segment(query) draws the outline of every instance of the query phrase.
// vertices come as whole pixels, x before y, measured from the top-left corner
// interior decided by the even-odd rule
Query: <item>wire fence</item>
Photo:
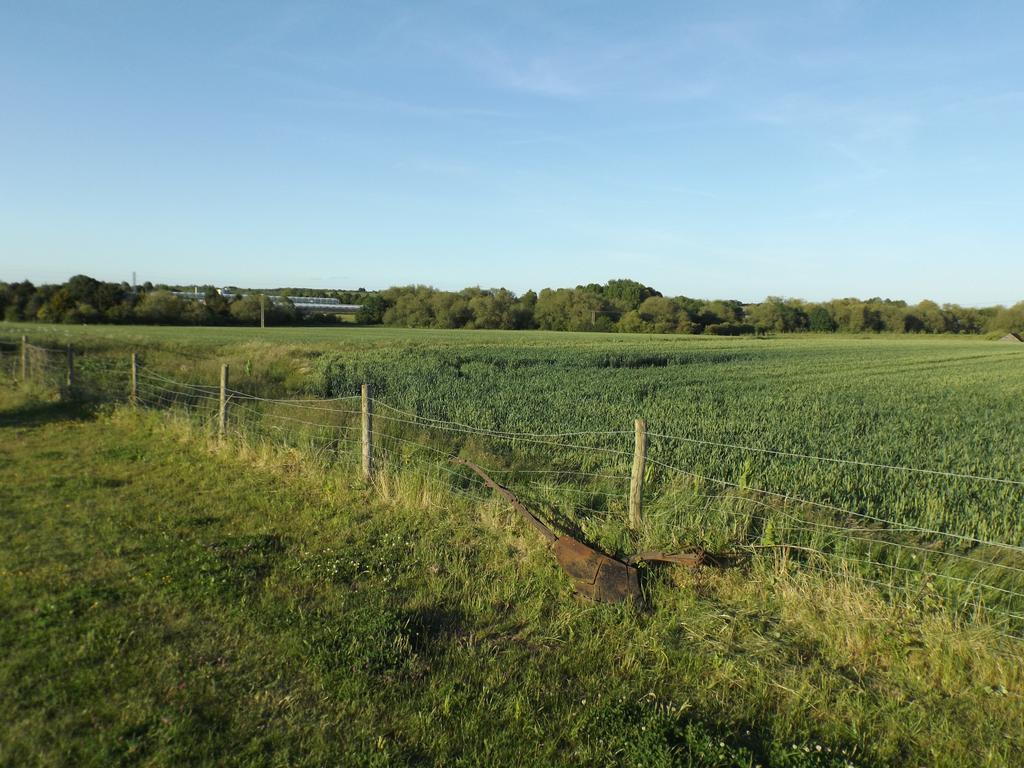
[[[647,433],[648,451],[644,468],[644,515],[640,528],[627,525],[631,482],[636,482],[634,429],[570,430],[545,433],[498,430],[424,415],[369,395],[353,394],[326,399],[274,398],[213,383],[187,382],[127,358],[0,341],[0,374],[59,391],[64,398],[114,402],[132,401],[138,407],[178,414],[213,434],[232,435],[302,451],[325,465],[356,473],[367,448],[374,477],[388,478],[410,469],[437,477],[448,489],[482,503],[492,498],[472,472],[452,462],[453,457],[470,459],[557,528],[619,554],[634,547],[776,554],[787,562],[810,571],[854,573],[872,588],[925,605],[936,604],[966,619],[980,614],[1016,636],[1024,630],[1024,546],[893,520],[857,508],[790,494],[679,465],[671,460],[670,445],[680,442],[754,453],[791,461],[833,463],[938,482],[951,481],[999,485],[1024,500],[1024,480],[806,454],[658,432]]]

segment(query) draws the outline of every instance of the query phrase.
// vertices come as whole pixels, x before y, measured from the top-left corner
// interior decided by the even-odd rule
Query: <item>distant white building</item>
[[[359,312],[363,305],[353,304],[343,304],[337,298],[321,297],[268,295],[267,297],[272,303],[279,304],[290,302],[297,311],[305,313],[338,314],[353,314]],[[182,291],[173,292],[175,296],[186,300],[205,301],[205,293],[199,291],[197,286],[192,292]],[[230,288],[225,287],[216,289],[219,295],[229,301],[248,294],[233,292]]]

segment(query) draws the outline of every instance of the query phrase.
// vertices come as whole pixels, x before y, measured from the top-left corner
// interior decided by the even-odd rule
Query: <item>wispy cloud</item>
[[[538,52],[512,52],[494,41],[473,35],[456,43],[448,39],[441,41],[433,40],[427,41],[430,48],[490,87],[532,95],[560,98],[578,99],[591,93],[591,85],[582,68],[556,53]]]
[[[854,181],[859,182],[880,178],[888,172],[886,159],[913,142],[925,119],[917,112],[903,107],[894,107],[855,99],[829,98],[803,93],[791,93],[782,95],[746,112],[744,117],[752,122],[797,135],[810,144],[816,144],[852,166],[852,175],[830,178],[822,183],[822,187],[834,188]]]
[[[488,44],[466,52],[463,58],[493,83],[501,87],[530,94],[568,98],[578,98],[588,93],[590,89],[579,72],[566,64],[541,55],[514,57],[492,45]]]
[[[848,161],[860,172],[863,178],[876,178],[886,174],[886,168],[874,161],[872,156],[849,145],[839,140],[826,141],[825,145],[836,154]]]
[[[589,26],[566,24],[564,17],[533,13],[526,22],[519,18],[505,26],[466,22],[456,30],[446,26],[442,33],[427,26],[410,30],[409,42],[420,46],[432,57],[446,60],[484,86],[521,94],[574,101],[614,98],[630,101],[681,102],[709,98],[717,89],[716,78],[697,61],[700,51],[710,48],[744,48],[749,42],[745,28],[728,22],[668,23],[660,27],[652,20],[628,35],[588,32]],[[504,26],[512,27],[518,34],[511,34]]]
[[[456,159],[432,156],[417,156],[399,160],[394,163],[395,168],[401,171],[409,171],[430,176],[465,179],[474,175],[477,171],[476,167],[469,163]]]
[[[959,111],[995,108],[1001,110],[1009,108],[1024,108],[1024,90],[1018,89],[1010,89],[988,93],[957,97],[950,100],[940,106],[943,111]]]
[[[833,131],[860,142],[905,140],[913,134],[921,122],[920,116],[907,108],[891,108],[884,105],[857,100],[820,96],[804,92],[793,92],[771,99],[747,113],[748,119],[769,125]]]
[[[273,99],[278,103],[327,110],[349,110],[394,113],[426,117],[498,119],[511,117],[511,113],[507,110],[464,104],[419,102],[361,90],[337,84],[329,75],[305,70],[299,67],[252,65],[247,65],[243,68],[248,76],[275,86]]]

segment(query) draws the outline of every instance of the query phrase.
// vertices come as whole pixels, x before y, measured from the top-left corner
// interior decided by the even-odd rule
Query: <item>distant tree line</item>
[[[325,296],[362,307],[355,319],[359,324],[425,328],[531,329],[641,333],[677,333],[723,335],[788,332],[835,332],[944,333],[975,334],[1024,331],[1024,301],[1008,307],[971,308],[925,301],[912,305],[900,300],[843,298],[821,303],[772,297],[749,305],[735,300],[701,300],[682,296],[666,297],[653,288],[629,279],[517,294],[505,289],[466,288],[460,291],[445,291],[418,285],[390,288],[383,291],[322,291],[294,288],[269,289],[226,298],[211,286],[201,287],[202,302],[173,295],[174,290],[193,291],[192,287],[144,284],[136,290],[126,283],[107,283],[79,274],[63,284],[35,286],[30,282],[0,283],[0,315],[7,321],[38,321],[60,323],[133,323],[211,325],[252,325],[259,322],[261,295]],[[264,302],[267,322],[274,325],[337,321],[331,317],[301,316],[289,302]]]
[[[1024,331],[1024,301],[1011,307],[972,308],[926,301],[911,305],[904,301],[876,298],[865,300],[846,298],[816,303],[770,296],[761,303],[745,304],[736,300],[701,300],[683,296],[667,297],[655,289],[632,280],[625,279],[567,288],[530,291],[518,296],[504,289],[486,290],[475,287],[456,292],[438,290],[425,286],[392,287],[377,294],[366,295],[359,322],[406,327],[523,329],[729,335],[781,332],[863,332],[980,334],[1001,331]]]
[[[271,302],[266,296],[328,296],[339,299],[342,303],[361,304],[367,293],[363,288],[357,291],[314,291],[298,289],[231,290],[233,297],[222,296],[214,286],[197,286],[204,299],[198,301],[174,295],[174,291],[195,292],[196,286],[154,285],[148,282],[135,289],[127,283],[102,282],[84,275],[76,275],[63,284],[35,285],[29,281],[0,284],[0,317],[8,321],[35,321],[59,323],[82,323],[214,325],[251,325],[259,323],[262,303],[266,322],[275,325],[330,321],[329,318],[301,317],[289,300]]]

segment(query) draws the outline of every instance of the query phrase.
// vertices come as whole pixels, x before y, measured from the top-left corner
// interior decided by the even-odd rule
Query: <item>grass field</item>
[[[13,654],[2,672],[11,688],[2,753],[5,764],[153,763],[516,764],[514,746],[533,764],[684,765],[1012,765],[1021,747],[1022,534],[1018,347],[973,338],[805,337],[754,339],[372,329],[219,329],[0,325],[0,341],[28,333],[35,345],[76,347],[79,406],[55,403],[65,357],[41,352],[36,386],[7,385],[3,395],[4,629]],[[446,457],[457,454],[485,465],[553,525],[622,556],[644,548],[742,550],[753,558],[737,572],[645,572],[646,611],[580,604],[534,538],[469,473],[454,473]],[[642,528],[625,525],[633,419],[641,415],[652,431]],[[371,490],[358,483],[358,407],[349,398],[365,381],[375,391],[377,480]],[[230,441],[220,445],[210,432],[220,363],[231,365]],[[153,413],[119,410],[127,391],[129,350],[141,353],[140,397]],[[67,681],[57,673],[64,657],[71,659]],[[17,371],[8,345],[2,367]]]
[[[5,385],[0,391],[0,690],[0,765],[662,765],[737,766],[1013,765],[1021,753],[1024,682],[1018,644],[985,627],[956,625],[923,594],[914,600],[887,600],[853,580],[767,561],[736,571],[668,572],[647,582],[649,609],[581,603],[534,535],[495,500],[472,500],[423,475],[406,475],[371,494],[349,473],[321,468],[299,453],[266,444],[214,443],[189,422],[157,413],[61,405],[38,393]]]
[[[126,366],[128,349],[141,350],[145,366],[180,381],[215,385],[220,362],[231,363],[233,388],[263,397],[352,396],[367,382],[378,400],[377,449],[384,460],[434,462],[452,452],[485,464],[534,506],[611,551],[626,554],[641,547],[663,548],[799,545],[835,562],[860,564],[865,575],[900,589],[920,589],[923,569],[947,599],[969,614],[978,601],[1024,618],[1023,486],[1019,472],[1024,423],[1019,414],[1021,347],[964,337],[798,336],[757,339],[481,331],[417,331],[383,328],[242,329],[110,327],[0,326],[7,339],[28,331],[43,343],[73,343],[95,357],[110,355]],[[298,438],[306,447],[356,450],[353,404],[306,406],[249,401],[234,410],[234,428]],[[645,417],[650,432],[645,528],[637,534],[624,528],[635,416]],[[159,402],[178,397],[159,381],[150,381],[146,395]],[[188,398],[188,407],[211,414],[209,391]],[[568,435],[560,437],[509,437],[513,433]],[[852,539],[847,528],[868,528]]]

